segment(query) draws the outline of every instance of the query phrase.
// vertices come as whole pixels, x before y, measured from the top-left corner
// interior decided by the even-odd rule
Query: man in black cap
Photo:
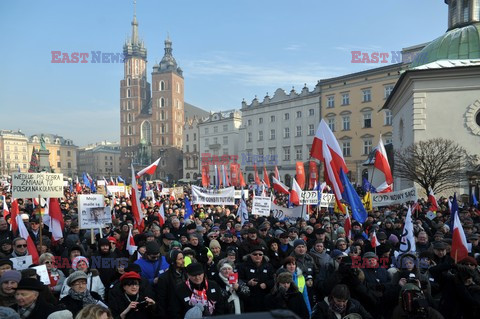
[[[235,249],[239,249],[238,248],[237,244],[233,241],[233,237],[232,233],[228,232],[226,232],[221,236],[220,241],[221,248],[223,252],[226,252],[229,247],[234,247]]]
[[[433,261],[438,265],[442,263],[452,263],[454,262],[452,258],[448,255],[447,256],[447,251],[448,245],[443,241],[435,241],[432,245],[434,254]]]
[[[160,254],[165,257],[167,257],[170,250],[170,244],[177,238],[171,233],[167,233],[162,236],[162,243],[160,247]]]
[[[265,241],[264,241],[258,237],[258,234],[256,229],[252,227],[247,230],[248,234],[246,240],[243,241],[239,248],[239,258],[241,261],[241,258],[249,253],[253,247],[258,247],[258,246],[262,247],[263,251],[266,252],[267,248]]]
[[[39,280],[31,278],[26,278],[20,280],[16,289],[15,296],[17,304],[11,307],[18,312],[21,318],[26,319],[45,319],[56,310],[54,306],[45,302],[43,298],[39,298],[40,294],[44,289],[44,285]]]
[[[471,252],[473,256],[474,255],[478,253],[480,253],[480,248],[479,241],[480,237],[478,234],[474,233],[468,237],[468,241],[472,244],[472,248]]]
[[[169,266],[167,262],[165,257],[160,255],[160,247],[156,241],[151,241],[146,244],[146,250],[145,255],[141,258],[134,262],[139,265],[141,269],[141,276],[148,279],[152,285],[156,280],[159,274],[166,270]]]
[[[171,310],[171,316],[168,318],[179,319],[183,319],[193,313],[199,313],[194,318],[200,318],[204,316],[213,316],[225,314],[226,305],[225,300],[222,295],[221,288],[215,281],[208,281],[205,276],[203,265],[195,262],[186,267],[188,278],[184,283],[177,285],[172,299]]]

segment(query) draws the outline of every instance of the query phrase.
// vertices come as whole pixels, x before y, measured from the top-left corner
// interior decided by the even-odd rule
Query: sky
[[[164,40],[169,36],[173,43],[173,55],[184,72],[185,86],[185,101],[208,111],[239,109],[244,98],[249,104],[256,96],[261,100],[268,92],[271,97],[277,88],[300,91],[304,84],[312,91],[318,80],[343,75],[381,66],[383,64],[364,64],[352,63],[352,51],[373,52],[390,52],[430,41],[442,35],[447,30],[447,6],[443,0],[373,0],[365,1],[343,0],[299,0],[295,1],[273,0],[137,0],[136,13],[139,25],[139,33],[147,48],[149,83],[153,65],[161,60],[164,52]],[[99,51],[107,53],[121,53],[125,40],[131,33],[131,25],[134,9],[133,0],[88,0],[76,1],[0,0],[0,27],[2,31],[2,49],[0,53],[0,129],[22,130],[27,135],[42,133],[57,134],[69,139],[79,146],[102,141],[119,141],[120,94],[119,85],[123,75],[123,63],[91,63],[91,56],[88,63],[52,63],[52,50],[69,53]]]

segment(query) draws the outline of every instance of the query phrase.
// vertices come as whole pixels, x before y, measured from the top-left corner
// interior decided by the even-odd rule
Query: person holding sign
[[[238,314],[242,313],[243,307],[243,302],[244,298],[250,294],[250,288],[246,284],[246,283],[238,279],[238,273],[234,273],[232,264],[231,264],[225,259],[218,264],[218,269],[219,271],[218,276],[215,276],[215,280],[219,285],[222,289],[222,294],[227,301],[226,313],[233,314]]]

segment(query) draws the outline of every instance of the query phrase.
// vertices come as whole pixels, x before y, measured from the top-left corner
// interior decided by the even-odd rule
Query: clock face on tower
[[[465,118],[465,123],[467,127],[473,135],[474,134],[480,136],[480,99],[478,100],[477,100],[472,104],[468,106],[466,112],[464,116]]]

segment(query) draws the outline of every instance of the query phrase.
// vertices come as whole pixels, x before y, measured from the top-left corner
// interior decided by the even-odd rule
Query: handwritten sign
[[[79,228],[81,229],[102,228],[106,224],[112,223],[112,219],[110,207],[105,207],[104,199],[103,195],[93,194],[88,195],[78,195],[79,217]]]
[[[306,215],[306,209],[304,208],[302,213],[302,206],[298,206],[293,208],[288,208],[276,205],[277,204],[272,203],[271,205],[271,209],[273,213],[273,217],[278,219],[280,220],[284,220],[286,219],[291,221],[295,221],[298,219],[296,218],[305,217]]]
[[[230,187],[222,189],[216,190],[206,189],[193,185],[192,186],[192,204],[204,204],[209,205],[207,204],[222,205],[234,205],[235,201],[234,196],[234,187]]]
[[[63,192],[64,188],[63,174],[39,173],[13,173],[12,182],[12,196],[16,198],[37,198],[40,196],[44,198],[60,198],[64,196]]]
[[[252,209],[252,214],[255,215],[266,216],[270,216],[271,201],[271,197],[266,197],[256,196],[253,198]]]
[[[318,192],[316,191],[303,191],[301,192],[300,201],[300,205],[317,205],[318,203]]]

